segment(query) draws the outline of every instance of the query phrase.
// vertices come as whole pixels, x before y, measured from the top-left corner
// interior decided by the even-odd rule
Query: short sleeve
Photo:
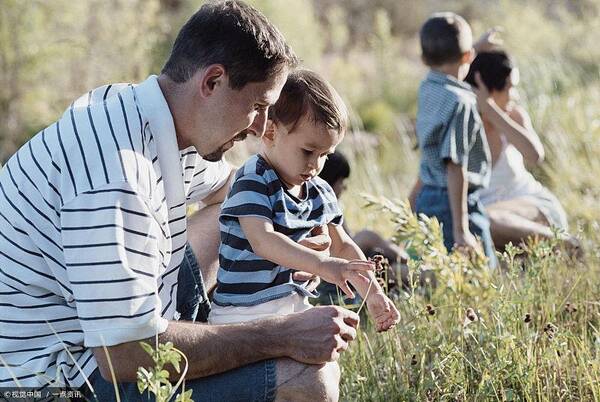
[[[343,225],[343,214],[336,195],[331,186],[325,181],[318,177],[314,179],[315,187],[320,194],[320,198],[322,205],[317,208],[316,212],[321,214],[324,218],[327,224],[339,225]]]
[[[157,285],[160,263],[160,246],[163,236],[160,225],[153,216],[145,198],[139,195],[126,182],[109,185],[80,195],[63,206],[61,213],[61,230],[67,274],[73,293],[74,302],[84,335],[84,345],[88,347],[109,346],[151,337],[166,330],[169,321],[161,317],[162,304],[158,296]]]
[[[227,197],[222,206],[221,213],[221,219],[244,217],[258,217],[273,221],[273,209],[269,195],[269,184],[266,178],[255,173],[246,173],[237,177],[233,184]]]
[[[198,153],[195,153],[184,159],[184,178],[187,191],[187,198],[189,202],[194,202],[201,201],[211,194],[219,190],[222,186],[226,184],[232,169],[231,165],[224,160],[213,162],[205,161]]]
[[[469,132],[471,106],[459,102],[454,110],[446,128],[442,135],[442,139],[440,145],[440,158],[446,161],[450,161],[457,165],[464,166],[468,166],[468,154],[470,139],[470,130]]]

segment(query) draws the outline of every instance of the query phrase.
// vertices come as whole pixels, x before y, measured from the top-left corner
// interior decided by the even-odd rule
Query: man
[[[35,136],[12,157],[0,174],[0,386],[44,387],[49,384],[93,388],[89,398],[105,401],[115,399],[112,381],[118,382],[121,400],[142,400],[135,386],[137,367],[150,365],[149,358],[139,345],[140,340],[172,342],[188,357],[187,388],[193,388],[195,400],[325,400],[337,399],[339,370],[334,361],[356,335],[357,315],[336,307],[315,308],[306,312],[247,324],[214,326],[175,320],[178,271],[197,264],[186,240],[186,202],[199,200],[206,205],[218,204],[224,198],[231,169],[220,159],[223,153],[248,135],[263,135],[269,106],[276,101],[289,71],[298,62],[279,32],[258,11],[238,1],[205,4],[182,28],[162,73],[136,85],[110,85],[96,89],[73,103],[59,120]],[[214,246],[215,234],[193,239],[198,253]]]

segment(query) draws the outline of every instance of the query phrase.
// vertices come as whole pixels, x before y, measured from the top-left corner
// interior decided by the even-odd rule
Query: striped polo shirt
[[[239,217],[256,217],[267,220],[272,223],[275,231],[286,235],[296,242],[306,237],[312,229],[331,223],[338,225],[342,223],[342,213],[338,205],[335,194],[329,184],[319,177],[315,177],[304,184],[304,199],[299,199],[288,192],[275,171],[262,156],[254,155],[237,172],[235,180],[226,199],[222,205],[220,217],[221,243],[219,251],[220,266],[217,279],[217,287],[214,293],[214,303],[221,306],[251,306],[287,296],[294,292],[308,296],[315,296],[305,289],[305,283],[295,283],[292,278],[293,268],[280,266],[255,254],[239,223]]]
[[[108,346],[150,337],[166,330],[168,320],[174,319],[178,272],[186,243],[186,202],[200,200],[223,185],[231,170],[225,162],[212,163],[203,160],[194,149],[178,150],[173,120],[155,75],[138,85],[122,84],[101,86],[74,102],[59,120],[36,135],[11,158],[0,173],[0,387],[19,386],[43,387],[49,383],[79,387],[97,367],[91,347]]]
[[[471,190],[481,187],[487,187],[491,171],[491,156],[483,125],[477,109],[476,97],[469,84],[431,69],[426,78],[420,85],[418,97],[418,109],[416,125],[416,130],[421,156],[419,176],[423,184],[439,187],[447,187],[447,170],[446,163],[449,161],[467,168],[467,180]]]

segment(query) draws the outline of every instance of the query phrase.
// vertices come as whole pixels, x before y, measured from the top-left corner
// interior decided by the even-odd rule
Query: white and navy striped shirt
[[[207,162],[192,148],[182,151],[178,149],[172,117],[155,75],[138,85],[120,84],[97,88],[73,103],[59,120],[36,135],[11,158],[0,173],[0,387],[19,385],[41,387],[52,381],[78,388],[97,366],[90,347],[118,344],[150,337],[165,330],[169,319],[174,319],[178,272],[186,242],[186,201],[199,201],[225,184],[231,168],[224,162]]]
[[[219,250],[220,267],[217,278],[217,285],[213,297],[214,303],[221,306],[252,306],[297,293],[303,296],[314,297],[305,287],[306,283],[298,283],[293,280],[293,268],[280,266],[255,254],[239,221],[239,217],[257,217],[271,222],[276,232],[284,234],[296,242],[308,236],[313,228],[329,224],[342,225],[343,216],[334,192],[330,185],[320,177],[316,177],[304,183],[304,198],[300,199],[289,193],[279,178],[276,172],[262,156],[254,155],[237,171],[236,176],[228,195],[222,206],[220,217],[221,242]]]

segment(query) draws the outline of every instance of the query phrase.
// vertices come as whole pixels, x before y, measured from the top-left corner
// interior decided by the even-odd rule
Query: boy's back
[[[416,130],[421,153],[420,178],[423,184],[439,187],[447,187],[447,170],[446,165],[448,161],[467,167],[467,178],[470,188],[485,187],[489,181],[490,167],[490,156],[483,126],[477,110],[476,98],[469,85],[453,77],[431,69],[427,76],[420,85],[418,99],[418,108]]]

